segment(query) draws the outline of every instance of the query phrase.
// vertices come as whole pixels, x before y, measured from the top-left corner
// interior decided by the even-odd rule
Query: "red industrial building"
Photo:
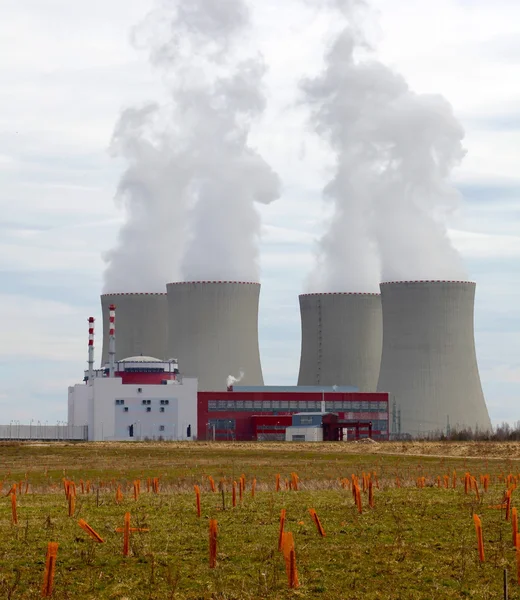
[[[323,391],[319,388],[291,387],[283,388],[271,387],[245,388],[237,387],[228,391],[214,392],[198,392],[198,427],[197,436],[199,440],[285,440],[285,429],[291,425],[293,413],[314,412],[324,409],[328,413],[336,413],[346,431],[348,439],[364,437],[387,440],[389,436],[389,393],[365,393],[349,391]]]

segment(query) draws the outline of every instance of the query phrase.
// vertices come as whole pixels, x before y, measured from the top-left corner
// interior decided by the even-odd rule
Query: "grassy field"
[[[520,473],[520,446],[513,444],[290,444],[133,444],[7,444],[0,446],[0,478],[4,483],[0,511],[0,598],[40,598],[48,542],[59,542],[53,598],[112,599],[249,599],[253,598],[398,599],[502,598],[503,572],[508,571],[511,599],[520,597],[515,550],[512,543],[511,526],[500,507],[506,487],[505,477]],[[289,590],[283,556],[277,550],[280,509],[287,509],[286,530],[293,532],[300,588]],[[371,472],[375,487],[375,506],[369,509],[366,492],[362,494],[363,512],[359,514],[350,489],[342,487],[340,479]],[[219,521],[217,568],[209,569],[208,535],[209,518]],[[480,475],[490,474],[491,484],[486,494],[479,484],[480,500],[474,491],[465,494],[461,479],[468,471],[480,481]],[[119,532],[126,512],[131,512],[132,526],[150,531],[131,533],[131,555],[123,557],[123,534]],[[14,482],[28,484],[28,493],[17,493],[19,525],[12,524],[11,499],[6,495]],[[69,517],[62,479],[74,480],[78,489],[74,517]],[[473,514],[481,516],[486,560],[479,562]],[[231,484],[245,474],[246,488],[242,502],[231,507]],[[77,524],[84,518],[106,541],[97,545]],[[320,537],[307,509],[315,508],[327,535]],[[193,484],[199,484],[202,494],[202,517],[197,517]],[[300,479],[298,492],[285,489],[285,481],[295,471]],[[211,493],[208,476],[223,482],[225,509],[221,492]],[[146,492],[148,478],[159,477],[160,493]],[[141,496],[133,500],[132,482],[141,480]],[[437,476],[449,475],[449,488],[437,487]],[[80,480],[91,482],[90,494],[81,494]],[[275,475],[281,474],[282,491],[275,492]],[[120,485],[124,498],[118,505],[115,492]],[[425,477],[426,487],[417,487],[417,478]],[[250,494],[253,478],[257,480],[255,497]],[[452,489],[453,471],[457,472],[457,487]]]

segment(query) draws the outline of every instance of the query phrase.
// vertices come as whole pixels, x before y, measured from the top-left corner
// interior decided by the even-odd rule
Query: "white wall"
[[[188,440],[187,429],[191,424],[191,439],[196,436],[197,426],[197,378],[183,378],[182,384],[166,385],[123,385],[120,378],[98,378],[93,381],[93,386],[78,385],[69,389],[69,424],[73,420],[75,425],[88,423],[89,441],[156,439],[161,438],[173,440]],[[130,438],[130,428],[133,424],[133,436]],[[116,404],[116,400],[124,402]],[[142,403],[149,400],[149,404]]]
[[[293,436],[305,436],[305,440],[296,440],[299,441],[314,442],[323,441],[323,429],[320,427],[288,427],[286,430],[286,441],[293,441]]]

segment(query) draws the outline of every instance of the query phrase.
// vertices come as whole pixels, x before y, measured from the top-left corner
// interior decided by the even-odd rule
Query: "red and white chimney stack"
[[[89,317],[88,321],[89,325],[88,355],[88,381],[89,385],[93,385],[94,365],[94,326],[95,320],[93,317]]]
[[[115,318],[115,313],[116,307],[113,303],[109,307],[109,372],[109,377],[112,378],[115,376]]]

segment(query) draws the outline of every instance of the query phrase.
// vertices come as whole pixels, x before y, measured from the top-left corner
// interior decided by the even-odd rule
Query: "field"
[[[118,444],[5,444],[0,446],[0,599],[30,599],[41,598],[48,542],[59,543],[51,598],[111,599],[118,600],[296,598],[347,599],[398,599],[503,598],[503,578],[507,571],[510,598],[520,597],[511,519],[506,520],[505,490],[514,490],[520,469],[520,444],[475,443],[346,443],[339,444],[142,443]],[[280,514],[286,508],[285,532],[292,532],[299,587],[290,589],[284,554],[278,551]],[[209,519],[218,520],[216,567],[209,568]],[[473,514],[481,518],[485,561],[480,562]],[[131,519],[130,527],[147,531],[130,531],[128,556],[123,556],[124,518],[128,511]],[[97,544],[77,523],[83,518],[105,541]],[[354,500],[352,486],[357,479],[360,488],[361,513]],[[201,487],[201,517],[197,515],[194,485]],[[325,533],[321,537],[309,511],[315,509]],[[13,521],[12,486],[16,483],[16,525]],[[232,507],[232,482],[236,482],[237,506]],[[465,493],[465,473],[476,478]],[[245,476],[245,487],[241,501],[238,482]],[[140,494],[134,500],[134,484],[140,480]],[[276,474],[280,474],[281,491],[275,491]],[[293,473],[298,489],[288,489]],[[64,480],[68,483],[72,506],[66,496]],[[517,492],[511,491],[511,507],[515,507]],[[373,493],[373,507],[369,507],[369,485]],[[158,478],[158,491],[153,490],[153,479]],[[217,490],[212,493],[210,476]],[[488,490],[483,489],[489,474]]]

